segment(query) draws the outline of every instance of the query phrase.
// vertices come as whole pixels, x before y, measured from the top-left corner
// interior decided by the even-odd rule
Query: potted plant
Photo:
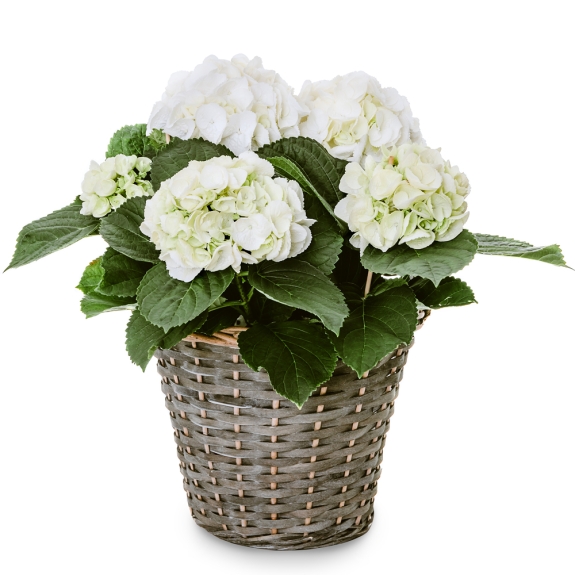
[[[199,524],[217,536],[241,545],[281,549],[303,549],[337,544],[360,536],[370,528],[383,448],[404,367],[415,332],[432,310],[475,303],[471,287],[453,275],[469,264],[477,253],[525,258],[566,266],[559,246],[536,247],[524,242],[467,231],[469,183],[464,173],[425,143],[406,99],[361,71],[326,82],[306,83],[298,97],[275,72],[264,69],[260,60],[238,56],[229,61],[209,57],[192,72],[174,75],[146,125],[124,126],[113,135],[103,163],[92,162],[82,184],[82,193],[70,205],[22,228],[9,269],[22,266],[92,235],[100,235],[108,246],[102,255],[87,266],[77,286],[84,294],[80,307],[88,318],[107,311],[130,310],[125,342],[130,359],[144,370],[155,354],[172,423],[191,513]]]

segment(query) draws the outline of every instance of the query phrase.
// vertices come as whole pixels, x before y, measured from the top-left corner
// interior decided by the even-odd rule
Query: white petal
[[[100,166],[100,171],[102,175],[102,178],[114,179],[117,175],[115,169],[115,157],[112,157],[105,160]]]
[[[347,223],[349,223],[349,217],[351,205],[350,204],[350,196],[347,196],[338,202],[334,208],[334,212],[336,216]]]
[[[410,184],[414,187],[423,190],[427,190],[431,191],[436,190],[441,186],[443,180],[441,174],[434,168],[431,165],[420,163],[405,170],[405,175]]]
[[[176,198],[182,198],[188,193],[196,187],[199,181],[199,172],[195,169],[191,167],[188,167],[175,174],[167,183],[170,191]]]
[[[227,126],[223,134],[224,137],[222,143],[230,149],[234,154],[238,155],[251,149],[252,138],[257,124],[257,119],[256,114],[250,111],[247,111],[232,115],[229,119]]]
[[[401,123],[397,116],[391,111],[385,108],[379,108],[376,115],[376,123],[369,129],[369,140],[371,145],[375,147],[390,146],[396,144],[401,131]]]
[[[359,163],[355,162],[351,162],[345,167],[345,172],[340,182],[340,190],[345,193],[352,193],[364,189],[370,184],[365,172]]]
[[[279,262],[283,261],[288,258],[291,248],[291,238],[290,234],[285,234],[282,238],[278,239],[278,245],[280,245],[280,249],[278,255],[272,259],[274,260],[272,261]]]
[[[379,166],[375,170],[369,184],[369,189],[372,197],[378,200],[381,200],[390,196],[391,196],[402,181],[403,177],[401,174],[392,169],[384,169]]]
[[[258,263],[258,260],[249,253],[244,251],[240,251],[241,258],[241,262],[243,263],[250,264],[254,264]],[[235,271],[238,272],[241,270],[234,268]]]
[[[136,164],[137,156],[125,156],[124,154],[120,154],[115,157],[115,170],[118,174],[123,176],[127,176],[129,172],[133,170]]]
[[[405,182],[398,187],[393,196],[393,203],[396,208],[402,210],[407,209],[420,198],[424,197],[424,193],[420,190],[412,186],[406,182]]]
[[[228,186],[228,172],[226,168],[215,163],[206,163],[203,168],[200,174],[200,182],[203,187],[212,190],[219,192]]]
[[[272,201],[265,207],[264,212],[265,215],[273,225],[273,231],[280,237],[289,230],[293,218],[293,214],[288,204],[283,201],[279,201]]]
[[[349,207],[349,223],[357,228],[361,224],[367,223],[375,220],[376,212],[373,205],[373,201],[371,197],[366,195],[357,196],[349,196],[350,200]]]
[[[351,99],[338,98],[333,103],[329,111],[330,117],[338,120],[347,121],[355,119],[361,114],[361,107],[359,103]]]
[[[310,245],[312,238],[311,230],[307,227],[294,223],[292,223],[290,227],[291,243],[290,251],[288,257],[293,257],[305,251]]]
[[[241,265],[242,258],[238,247],[230,242],[225,242],[216,248],[212,256],[212,260],[206,267],[207,270],[212,271],[217,271],[225,269],[231,266],[238,272]]]
[[[359,162],[366,146],[367,140],[367,136],[365,136],[356,142],[351,144],[334,146],[329,149],[331,155],[337,158],[355,162]]]
[[[94,192],[99,196],[104,197],[112,195],[116,189],[116,182],[110,179],[105,179],[97,182],[94,188]]]
[[[193,136],[195,129],[196,125],[194,120],[190,118],[183,118],[178,120],[172,125],[164,129],[164,132],[169,135],[175,137],[185,140],[189,139]]]
[[[463,228],[469,217],[469,213],[466,213],[463,217],[457,220],[453,221],[445,233],[440,236],[442,237],[437,237],[437,241],[445,242],[453,239],[459,235],[463,229]]]
[[[255,129],[254,134],[254,138],[256,142],[258,147],[261,147],[270,143],[271,141],[270,134],[269,130],[265,128],[262,124],[258,123]]]
[[[248,168],[248,173],[256,171],[263,176],[273,177],[274,173],[274,166],[268,161],[259,157],[254,151],[246,151],[238,155],[241,162],[241,166]]]
[[[160,129],[164,128],[171,112],[171,110],[164,102],[158,101],[154,106],[151,112],[148,122],[146,134],[149,135],[153,129]]]
[[[107,198],[97,198],[92,208],[92,215],[97,218],[103,217],[111,211],[111,207],[110,203]]]
[[[229,106],[239,111],[242,111],[248,109],[254,100],[254,97],[260,95],[254,90],[250,89],[247,78],[245,76],[240,78],[234,78],[222,84],[215,92],[218,98],[223,101]],[[271,87],[268,87],[271,92]],[[259,96],[257,101],[260,101]]]
[[[397,243],[403,230],[403,223],[404,219],[403,212],[397,211],[389,214],[383,217],[380,223],[380,232],[386,248],[388,249]]]
[[[455,181],[452,175],[447,173],[443,173],[442,175],[443,181],[443,188],[446,193],[456,193],[456,186]]]
[[[209,103],[199,107],[196,113],[196,124],[201,135],[205,139],[215,144],[219,144],[227,123],[227,115],[224,109],[216,103]]]
[[[434,218],[439,221],[450,217],[452,212],[452,207],[451,200],[446,196],[442,194],[436,193],[431,196],[431,201]]]
[[[261,214],[255,214],[248,217],[239,218],[232,226],[232,232],[231,237],[241,248],[249,250],[258,249],[267,238],[272,231],[272,225],[268,218]]]
[[[182,212],[178,211],[173,212],[160,216],[161,227],[164,232],[172,236],[176,236],[181,229],[184,224],[184,217]]]
[[[300,125],[300,131],[302,136],[311,138],[320,142],[326,139],[328,133],[329,117],[325,111],[318,109],[311,110],[311,112],[306,121]]]
[[[170,261],[166,261],[166,265],[168,273],[172,278],[185,282],[190,282],[204,269],[199,267],[197,268],[193,268],[181,267],[174,264]]]
[[[427,247],[433,243],[435,239],[435,234],[431,231],[418,229],[414,233],[407,237],[401,239],[401,243],[405,243],[413,249],[423,249]]]

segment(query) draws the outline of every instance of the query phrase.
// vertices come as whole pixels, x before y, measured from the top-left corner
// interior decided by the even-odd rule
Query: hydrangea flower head
[[[362,252],[370,245],[384,252],[397,244],[406,244],[413,249],[423,249],[435,241],[446,242],[456,237],[462,230],[469,216],[465,199],[470,192],[469,180],[459,169],[443,159],[439,150],[416,144],[404,144],[398,147],[379,150],[382,157],[380,161],[368,156],[363,167],[357,162],[349,162],[340,183],[340,190],[348,195],[336,205],[335,214],[348,224],[350,230],[354,233],[350,242]]]
[[[377,80],[364,72],[353,72],[327,81],[311,82],[307,81],[302,88],[300,98],[310,111],[300,126],[301,135],[309,137],[322,143],[337,158],[364,163],[366,157],[371,155],[381,160],[381,148],[408,143],[424,143],[419,128],[419,121],[413,117],[408,100],[393,88],[382,88]]]
[[[310,227],[315,221],[306,217],[302,190],[297,182],[281,178],[275,178],[273,165],[252,152],[245,152],[238,157],[221,156],[202,162],[194,161],[171,178],[163,182],[156,193],[146,204],[144,221],[140,227],[161,252],[160,259],[165,261],[169,274],[176,279],[190,281],[203,270],[216,271],[231,267],[238,273],[242,263],[251,264],[266,260],[278,262],[297,255],[307,249],[311,241]]]
[[[148,134],[154,129],[160,129],[169,135],[184,139],[201,137],[213,143],[224,145],[238,155],[245,151],[253,150],[282,138],[298,136],[301,117],[307,110],[293,93],[293,89],[274,71],[265,69],[260,58],[249,59],[243,55],[237,55],[229,61],[210,56],[191,72],[179,72],[172,75],[162,98],[153,108],[148,123]]]
[[[119,155],[106,159],[102,164],[92,161],[82,183],[82,193],[80,197],[83,203],[80,214],[101,218],[119,207],[128,199],[136,197],[150,196],[154,193],[151,183],[146,179],[151,168],[151,159],[144,157]]]

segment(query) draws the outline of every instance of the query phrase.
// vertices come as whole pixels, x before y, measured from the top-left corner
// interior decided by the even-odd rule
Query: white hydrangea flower
[[[238,273],[242,263],[251,264],[266,260],[279,262],[299,254],[309,247],[312,238],[310,227],[315,221],[306,217],[302,190],[297,182],[281,178],[274,178],[274,167],[249,150],[236,158],[221,156],[202,162],[194,161],[171,178],[163,182],[159,190],[146,204],[144,221],[140,227],[161,252],[160,259],[166,262],[169,274],[175,279],[190,281],[203,270],[216,271],[231,267]]]
[[[213,143],[225,145],[237,155],[245,151],[254,150],[275,140],[299,135],[299,125],[301,118],[307,111],[285,81],[274,71],[265,69],[260,58],[249,59],[243,55],[237,55],[230,61],[209,56],[191,72],[179,72],[172,75],[161,100],[155,104],[148,122],[148,134],[154,129],[160,129],[169,135],[183,139],[201,137]]]
[[[83,202],[80,214],[89,215],[100,218],[119,207],[128,199],[136,197],[151,196],[154,192],[151,184],[146,178],[151,167],[151,159],[144,157],[119,155],[106,159],[102,164],[92,161],[82,183],[82,193],[79,197]]]
[[[410,143],[424,143],[420,132],[418,119],[413,117],[408,100],[393,88],[382,88],[377,80],[364,72],[354,72],[342,76],[338,76],[329,81],[305,82],[300,93],[301,100],[311,110],[300,126],[301,135],[309,137],[322,143],[334,157],[364,164],[366,156],[373,156],[377,159],[381,159],[381,148]]]
[[[455,238],[462,230],[469,216],[465,199],[470,192],[468,177],[442,158],[439,149],[434,149],[418,144],[404,144],[398,147],[380,149],[381,160],[368,156],[363,167],[359,162],[349,162],[340,183],[340,190],[348,195],[336,205],[335,214],[347,223],[353,234],[350,242],[362,252],[370,245],[384,252],[399,243],[417,249],[423,249],[435,241],[445,242]]]

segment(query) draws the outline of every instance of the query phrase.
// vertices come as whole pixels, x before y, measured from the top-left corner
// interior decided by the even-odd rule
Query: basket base
[[[261,536],[247,536],[243,537],[234,532],[211,528],[196,519],[197,525],[204,529],[212,535],[222,540],[241,546],[278,551],[317,549],[346,543],[360,537],[368,532],[373,522],[374,513],[373,508],[366,518],[357,526],[353,520],[346,523],[342,523],[337,531],[332,528],[308,534],[280,534]]]

